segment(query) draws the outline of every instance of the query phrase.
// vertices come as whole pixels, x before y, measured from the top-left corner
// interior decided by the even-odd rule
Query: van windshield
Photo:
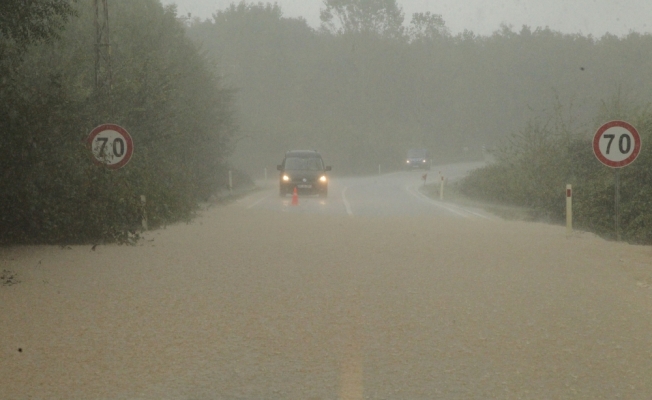
[[[413,149],[408,151],[408,157],[411,158],[426,158],[427,156],[427,150],[423,149]]]
[[[316,171],[323,170],[323,163],[320,158],[312,157],[308,158],[294,157],[288,157],[285,161],[285,170],[305,170]]]

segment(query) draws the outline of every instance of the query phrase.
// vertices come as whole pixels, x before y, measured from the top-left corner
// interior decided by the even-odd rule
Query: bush
[[[503,145],[497,163],[474,171],[461,183],[461,192],[470,197],[486,201],[530,208],[535,215],[554,221],[563,221],[565,217],[565,186],[569,183],[573,185],[573,207],[574,225],[609,238],[615,238],[614,171],[600,163],[593,153],[589,131],[566,131],[557,127],[569,125],[551,123],[547,125],[533,122]],[[652,152],[644,145],[638,159],[631,165],[620,170],[620,226],[623,239],[635,243],[652,244]],[[615,102],[600,113],[596,127],[606,120],[619,118],[633,121],[644,143],[652,139],[652,113],[645,111],[631,112],[627,115],[614,107]]]
[[[0,167],[3,175],[0,184],[0,243],[76,243],[106,240],[125,240],[140,224],[142,213],[140,195],[147,195],[147,212],[151,226],[191,217],[198,201],[206,199],[221,185],[225,185],[226,159],[231,150],[230,139],[236,131],[232,107],[232,92],[221,87],[212,67],[185,35],[183,26],[177,19],[174,7],[165,8],[155,0],[130,1],[124,0],[111,2],[113,86],[111,100],[112,118],[108,103],[95,96],[93,75],[94,63],[93,45],[94,35],[91,2],[79,0],[76,17],[67,23],[58,42],[33,46],[12,64],[3,63],[6,73],[0,83]],[[104,122],[113,122],[125,127],[133,137],[135,150],[132,161],[121,170],[111,171],[92,162],[90,153],[82,142],[92,128]]]

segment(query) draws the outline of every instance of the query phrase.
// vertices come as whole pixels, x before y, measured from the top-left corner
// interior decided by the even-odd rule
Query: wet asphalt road
[[[395,216],[445,215],[463,218],[482,218],[489,219],[494,217],[481,210],[460,206],[444,201],[434,200],[422,194],[419,189],[424,185],[423,175],[427,175],[425,182],[430,184],[440,182],[443,176],[448,182],[458,179],[473,169],[480,167],[484,163],[465,163],[433,167],[430,171],[418,170],[402,171],[374,176],[338,178],[336,174],[329,182],[329,196],[325,199],[309,195],[299,195],[299,205],[293,207],[290,194],[280,199],[278,193],[278,184],[277,180],[259,181],[257,185],[263,189],[257,196],[251,196],[243,201],[249,209],[263,209],[286,212],[309,213],[328,215],[373,216],[384,217]]]
[[[503,221],[474,210],[426,199],[418,194],[422,172],[415,171],[360,178],[333,179],[329,199],[301,197],[298,206],[290,206],[290,197],[279,200],[275,184],[231,204],[207,208],[195,220],[146,233],[137,246],[41,246],[0,248],[0,270],[9,270],[19,283],[0,288],[0,399],[170,399],[197,400],[222,399],[407,399],[651,399],[652,395],[652,253],[649,247],[609,242],[582,232],[567,238],[564,227],[533,223]],[[457,165],[444,172],[451,178],[469,168]]]

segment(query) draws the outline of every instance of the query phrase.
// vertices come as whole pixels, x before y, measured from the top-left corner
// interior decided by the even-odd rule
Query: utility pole
[[[112,82],[111,55],[111,49],[109,33],[109,16],[107,0],[93,0],[94,10],[94,24],[96,32],[95,51],[95,93],[98,109],[98,116],[102,119],[107,118],[111,119],[113,115],[111,96]]]

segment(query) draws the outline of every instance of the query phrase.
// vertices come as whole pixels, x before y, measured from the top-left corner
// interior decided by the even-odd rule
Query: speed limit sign
[[[96,163],[104,165],[108,168],[113,169],[118,169],[126,165],[129,161],[133,153],[133,140],[127,131],[123,128],[114,124],[103,124],[93,129],[89,135],[87,141],[91,151],[95,158]]]
[[[614,168],[620,168],[628,165],[636,159],[641,149],[641,140],[639,134],[635,128],[627,122],[621,121],[611,121],[601,126],[596,133],[593,140],[593,150],[599,161],[608,166]]]

